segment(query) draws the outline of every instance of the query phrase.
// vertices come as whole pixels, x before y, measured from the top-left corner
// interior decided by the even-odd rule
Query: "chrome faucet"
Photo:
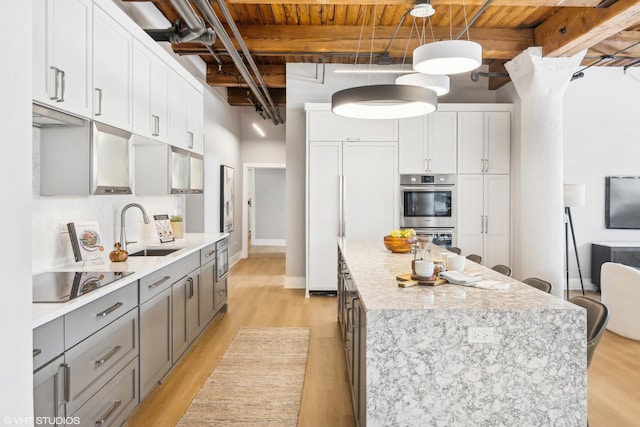
[[[126,239],[125,218],[125,214],[128,208],[132,207],[136,207],[140,209],[142,213],[145,225],[150,223],[149,218],[144,208],[140,204],[136,203],[130,203],[123,207],[121,214],[121,223],[120,238],[121,248],[126,251],[128,243],[138,243],[135,241],[127,241]]]

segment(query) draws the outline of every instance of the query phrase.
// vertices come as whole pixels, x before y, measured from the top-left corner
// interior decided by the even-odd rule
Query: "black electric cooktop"
[[[66,302],[109,284],[133,273],[134,272],[47,272],[33,276],[33,302],[38,303],[49,303]]]

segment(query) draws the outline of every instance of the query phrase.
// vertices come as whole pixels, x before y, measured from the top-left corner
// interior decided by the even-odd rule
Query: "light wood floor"
[[[309,352],[299,418],[299,426],[319,426],[354,427],[354,421],[341,336],[336,317],[336,297],[322,297],[304,298],[304,290],[289,290],[283,288],[285,267],[285,259],[282,250],[257,247],[257,253],[251,252],[248,259],[242,260],[230,270],[228,286],[228,312],[215,319],[161,385],[156,388],[140,405],[128,422],[128,426],[174,426],[181,417],[195,395],[214,369],[241,326],[305,326],[311,329]]]
[[[346,426],[353,427],[354,422],[341,338],[336,318],[336,301],[334,297],[316,296],[306,299],[303,291],[283,289],[285,260],[281,249],[253,247],[249,258],[241,261],[232,268],[229,277],[229,311],[214,320],[168,377],[138,408],[129,421],[128,426],[174,426],[188,407],[192,399],[213,370],[241,326],[306,326],[311,328],[310,348],[298,426],[305,427]],[[640,342],[630,340],[606,331],[597,349],[588,372],[588,418],[591,427],[625,427],[640,426]]]

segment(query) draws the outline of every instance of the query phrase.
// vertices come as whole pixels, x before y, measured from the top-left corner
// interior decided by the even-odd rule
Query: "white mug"
[[[415,271],[418,276],[427,278],[432,276],[434,272],[434,261],[419,260],[415,260]]]
[[[465,257],[461,255],[449,255],[447,258],[447,269],[450,270],[457,270],[461,271],[464,269],[466,261]]]

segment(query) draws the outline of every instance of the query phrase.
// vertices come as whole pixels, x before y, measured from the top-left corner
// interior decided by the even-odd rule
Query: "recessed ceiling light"
[[[265,134],[263,130],[259,127],[257,123],[254,122],[252,125],[252,126],[261,137],[265,137]]]

